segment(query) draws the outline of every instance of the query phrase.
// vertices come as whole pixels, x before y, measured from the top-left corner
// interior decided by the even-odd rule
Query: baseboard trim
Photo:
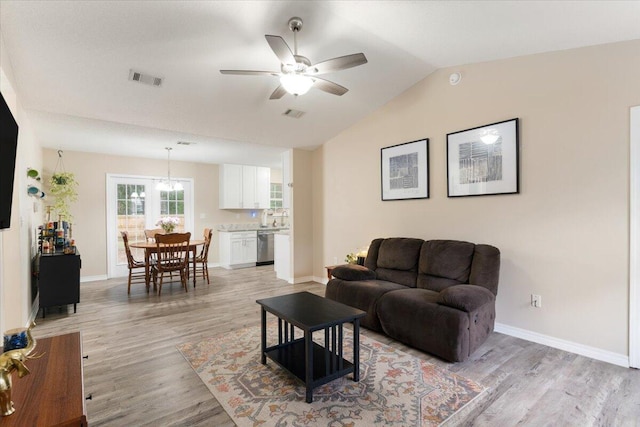
[[[232,270],[239,269],[243,268],[256,267],[256,263],[254,262],[252,263],[237,264],[229,265],[218,265],[221,267],[227,270]]]
[[[628,356],[577,343],[542,334],[535,332],[499,323],[495,323],[494,331],[501,333],[558,349],[612,364],[628,368],[630,365]]]
[[[107,280],[109,276],[105,275],[96,275],[94,276],[85,276],[81,277],[80,281],[81,283],[88,282],[98,281],[103,280]]]
[[[328,282],[328,280],[326,276],[323,277],[313,276],[313,281],[319,283],[326,285]]]
[[[314,277],[312,276],[303,276],[299,277],[296,277],[294,278],[292,283],[295,284],[303,283],[307,282],[314,281]]]

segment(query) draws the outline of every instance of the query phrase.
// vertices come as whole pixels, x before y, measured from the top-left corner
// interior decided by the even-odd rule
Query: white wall
[[[501,277],[497,301],[497,323],[621,355],[628,355],[629,229],[629,106],[640,104],[640,40],[621,43],[529,56],[439,70],[324,145],[314,153],[314,192],[318,194],[313,213],[321,216],[314,226],[314,276],[324,275],[322,267],[378,237],[402,236],[429,239],[457,239],[496,245],[502,252]],[[447,198],[446,133],[513,118],[521,118],[520,191],[518,195]],[[430,141],[430,200],[380,201],[380,148],[429,137]],[[532,292],[543,296],[543,307],[535,309],[529,305]],[[448,85],[448,75],[459,70],[463,77],[457,86]]]
[[[33,130],[13,84],[14,77],[1,34],[0,35],[0,89],[19,127],[18,146],[14,179],[14,188],[12,205],[11,228],[0,231],[0,307],[0,332],[7,329],[27,326],[31,314],[31,294],[30,290],[31,276],[31,258],[35,253],[35,229],[40,222],[42,203],[38,200],[28,196],[26,190],[29,180],[26,175],[27,168],[31,167],[40,170],[42,165],[41,150],[33,134]]]
[[[312,152],[295,148],[291,153],[292,183],[293,181],[292,196],[291,223],[292,261],[293,278],[295,283],[312,280],[313,274],[313,223],[314,215],[312,207],[313,196],[312,179]]]

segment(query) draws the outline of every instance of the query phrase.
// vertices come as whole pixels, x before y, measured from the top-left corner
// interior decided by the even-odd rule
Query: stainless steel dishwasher
[[[270,230],[257,230],[257,260],[256,265],[263,265],[274,264],[274,235],[276,231],[272,229]]]

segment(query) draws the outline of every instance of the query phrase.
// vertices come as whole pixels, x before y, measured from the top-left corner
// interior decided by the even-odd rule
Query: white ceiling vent
[[[136,71],[131,69],[129,75],[129,80],[157,87],[162,85],[162,77],[156,77]]]
[[[305,113],[305,112],[297,110],[289,109],[287,109],[282,115],[289,117],[296,118],[296,119],[302,117]]]

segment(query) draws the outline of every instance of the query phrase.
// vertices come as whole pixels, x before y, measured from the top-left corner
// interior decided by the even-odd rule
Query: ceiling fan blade
[[[287,92],[282,85],[279,85],[274,91],[271,95],[269,99],[272,100],[279,99],[283,97]]]
[[[336,83],[330,81],[315,77],[313,77],[314,81],[313,87],[319,89],[328,93],[336,95],[341,96],[347,92],[348,92],[348,89]]]
[[[268,71],[263,71],[241,70],[221,70],[219,71],[223,74],[242,75],[269,75],[278,76],[279,74],[278,72]]]
[[[282,37],[273,35],[264,35],[271,48],[280,61],[284,64],[297,64],[293,54],[291,50],[287,44]]]
[[[315,74],[319,74],[337,71],[354,67],[367,63],[368,61],[363,53],[359,53],[333,58],[319,63],[312,66],[306,72],[315,72]]]

